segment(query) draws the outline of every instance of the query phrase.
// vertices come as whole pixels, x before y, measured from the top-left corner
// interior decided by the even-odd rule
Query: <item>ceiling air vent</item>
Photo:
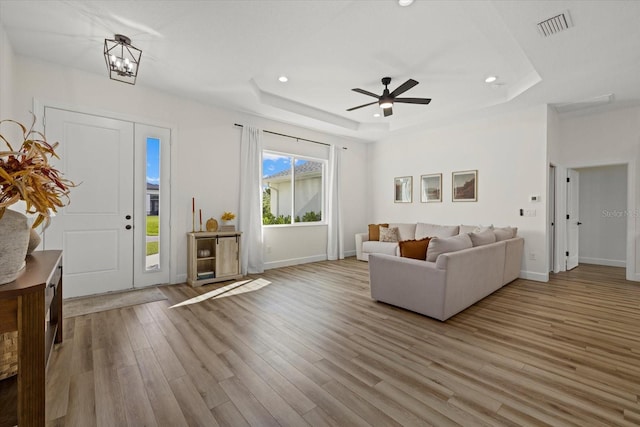
[[[573,24],[568,9],[560,14],[552,17],[543,21],[538,23],[537,26],[540,33],[543,37],[547,37],[568,29],[573,26]]]

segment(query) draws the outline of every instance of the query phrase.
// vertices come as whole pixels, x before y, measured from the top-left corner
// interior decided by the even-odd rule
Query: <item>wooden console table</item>
[[[0,286],[0,333],[18,331],[18,369],[17,380],[11,377],[0,382],[0,426],[8,425],[24,427],[45,425],[45,383],[46,365],[54,342],[58,343],[62,341],[62,251],[58,250],[36,251],[27,257],[25,271],[14,281]],[[4,405],[18,406],[9,408]],[[47,311],[50,316],[45,319]]]

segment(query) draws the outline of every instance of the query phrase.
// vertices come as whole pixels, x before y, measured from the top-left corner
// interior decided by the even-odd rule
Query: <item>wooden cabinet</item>
[[[58,343],[62,341],[62,251],[51,250],[47,251],[37,251],[27,257],[25,270],[15,281],[0,286],[0,333],[18,331],[18,375],[0,381],[0,426],[45,426],[45,374],[46,364],[54,342]]]
[[[242,277],[240,270],[240,256],[241,232],[196,232],[188,233],[188,272],[187,283],[193,286],[200,286],[209,283],[235,279]]]

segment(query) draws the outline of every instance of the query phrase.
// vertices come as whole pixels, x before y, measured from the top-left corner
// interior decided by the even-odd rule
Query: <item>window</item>
[[[148,137],[146,139],[146,238],[146,270],[156,270],[160,267],[159,262],[160,254],[159,240],[160,208],[160,157],[160,139]]]
[[[304,223],[318,223],[323,221],[324,185],[324,173],[327,161],[280,153],[263,151],[263,225],[270,225]]]

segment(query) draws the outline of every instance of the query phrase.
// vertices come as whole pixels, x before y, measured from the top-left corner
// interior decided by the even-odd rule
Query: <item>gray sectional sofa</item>
[[[503,229],[496,229],[495,233],[499,241],[483,240],[482,236],[490,236],[488,229],[477,229],[473,232],[468,232],[469,228],[462,226],[462,234],[458,228],[456,235],[431,240],[427,254],[427,260],[422,260],[400,257],[397,247],[392,249],[388,244],[380,246],[388,253],[376,252],[368,252],[371,292],[372,299],[413,311],[443,321],[458,313],[519,277],[524,246],[524,239],[503,233]],[[446,246],[450,248],[465,247],[459,250],[443,250]],[[444,234],[450,234],[451,230],[447,231],[437,225]],[[430,228],[418,225],[417,229]],[[434,229],[425,231],[433,233]],[[417,232],[414,237],[420,237]]]

